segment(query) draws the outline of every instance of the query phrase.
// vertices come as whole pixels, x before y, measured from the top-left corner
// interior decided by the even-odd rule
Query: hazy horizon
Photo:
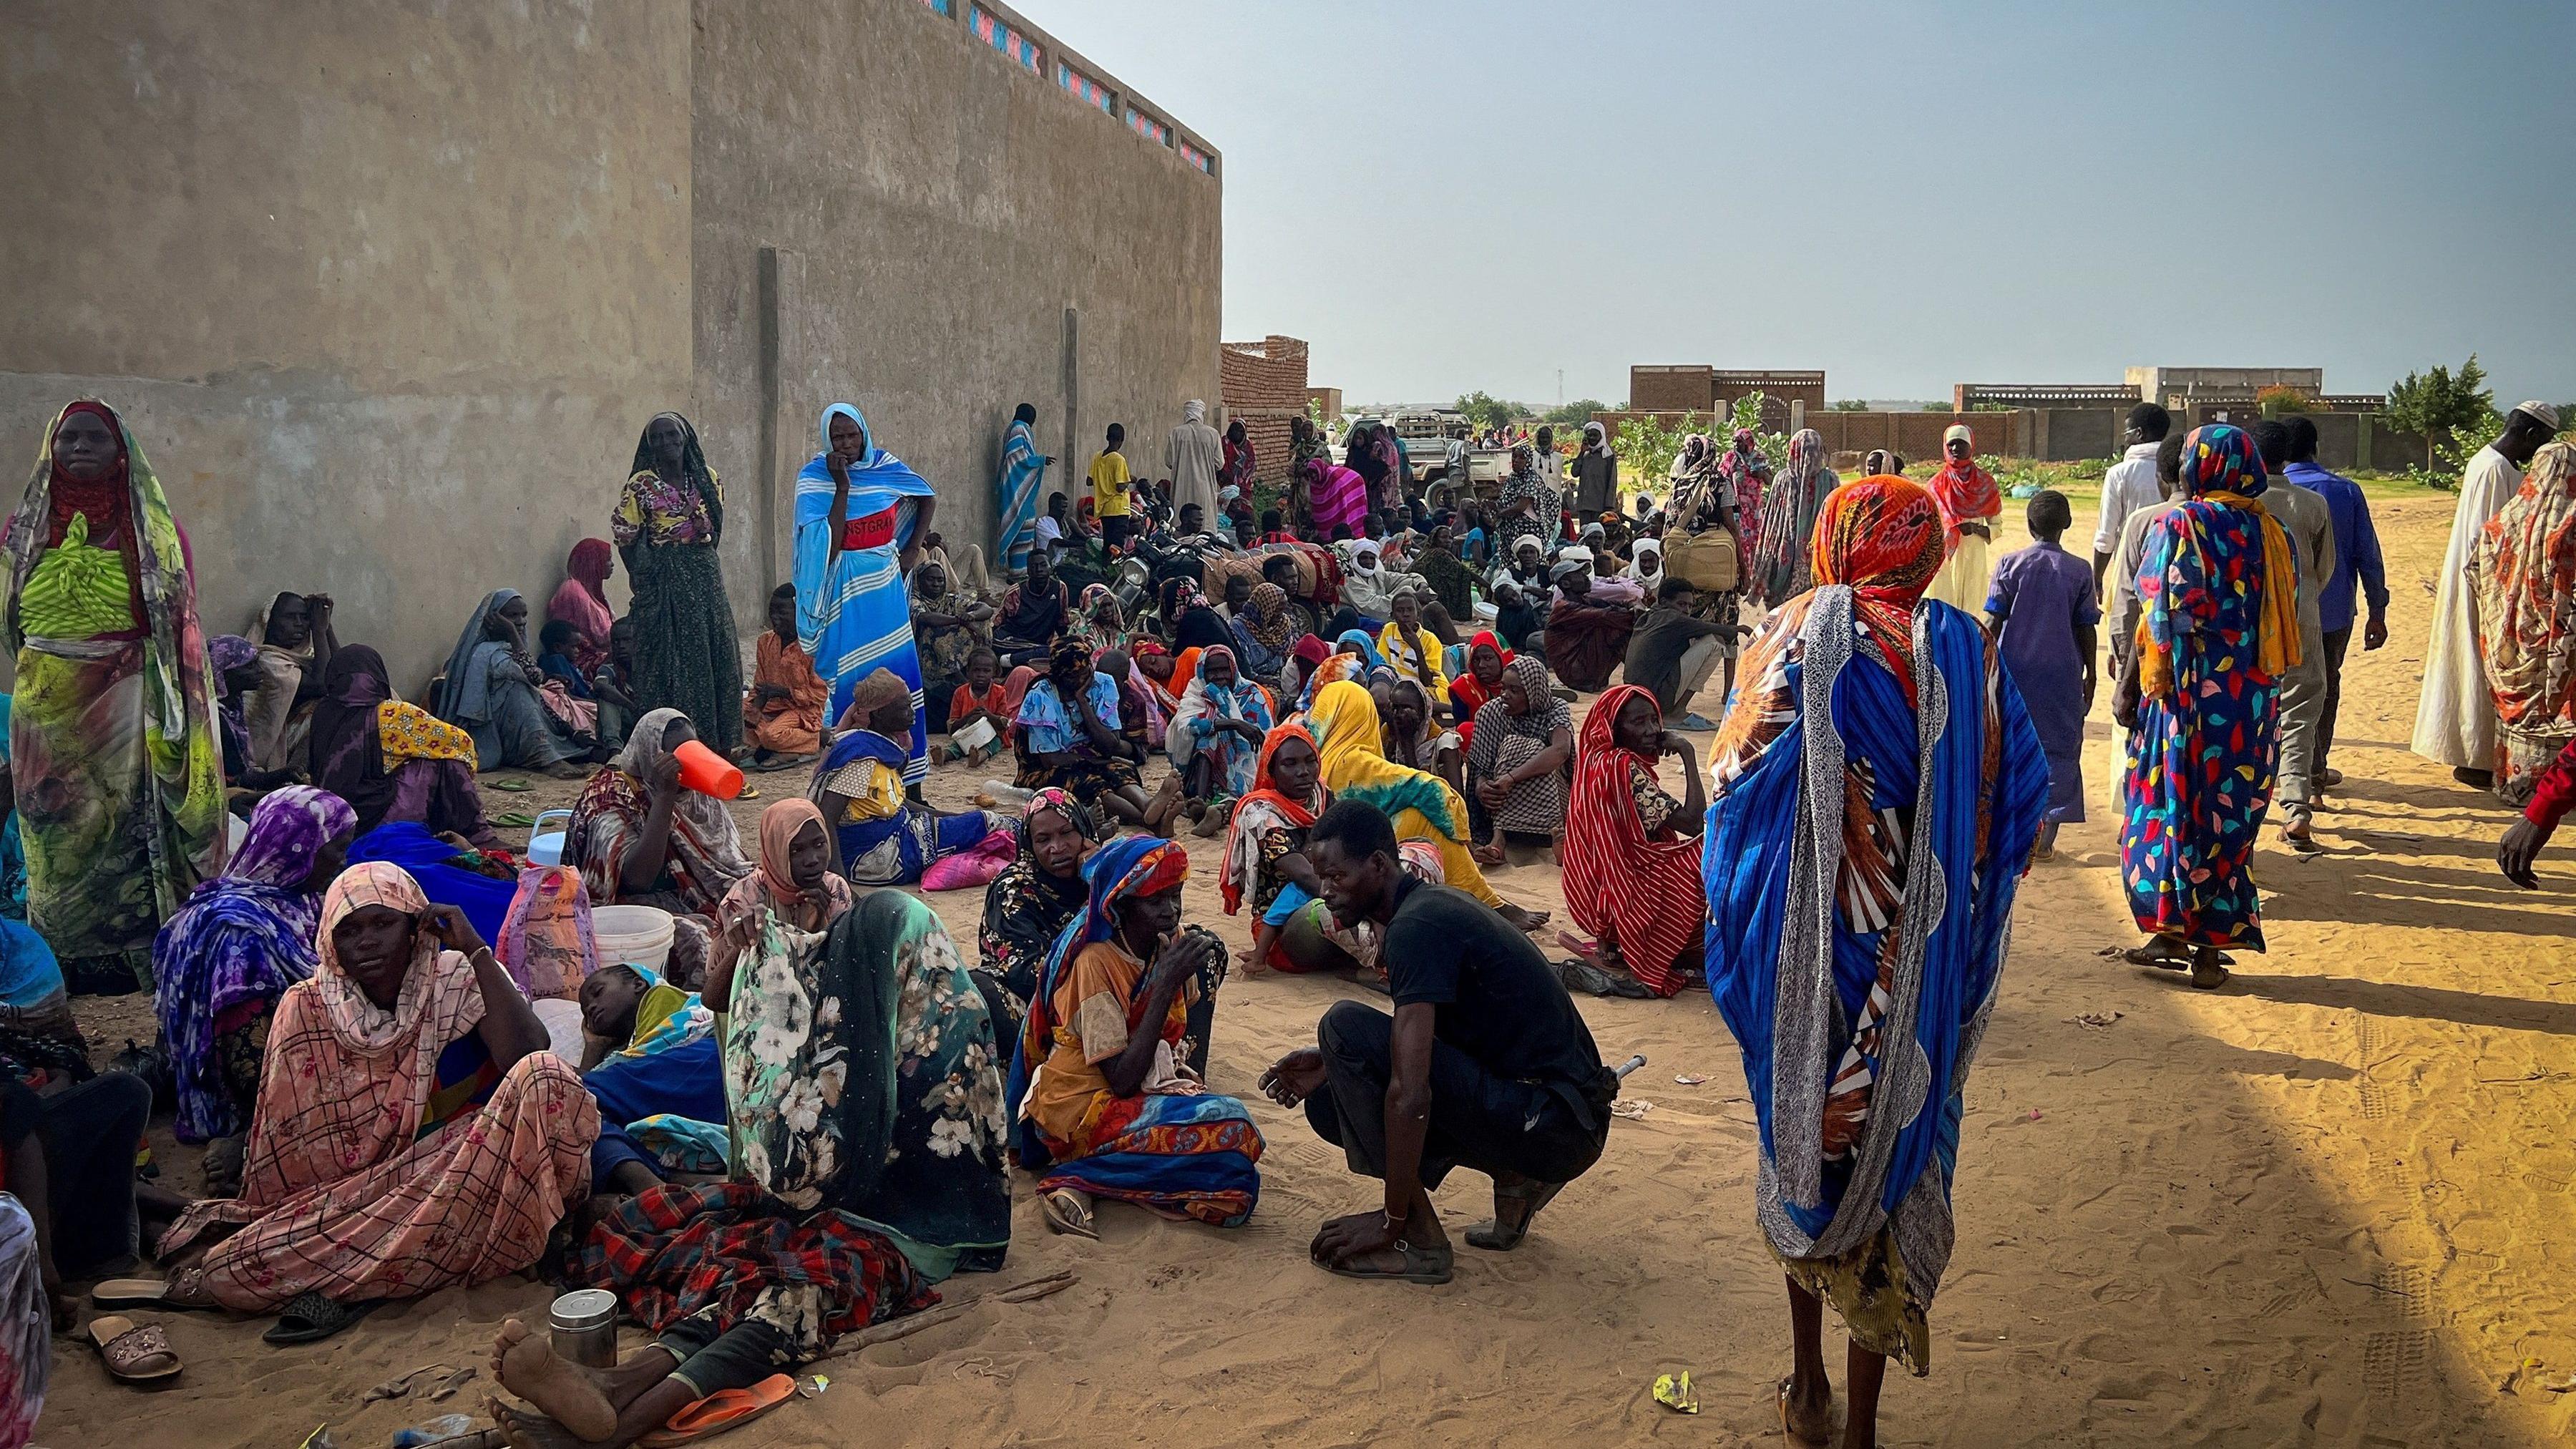
[[[1585,13],[1518,0],[1429,0],[1403,7],[1284,0],[1017,0],[1021,9],[1221,148],[1225,191],[1224,330],[1229,341],[1281,332],[1312,343],[1312,381],[1368,400],[1443,400],[1477,389],[1544,408],[1563,398],[1624,399],[1632,362],[1826,369],[1829,397],[1947,398],[1953,382],[2119,382],[2126,366],[2323,366],[2329,392],[2379,392],[2406,372],[2479,355],[2499,400],[2576,398],[2576,206],[2559,172],[2575,109],[2562,68],[2576,53],[2576,6],[2524,4],[2096,7],[1852,3],[1802,7],[1653,3]]]

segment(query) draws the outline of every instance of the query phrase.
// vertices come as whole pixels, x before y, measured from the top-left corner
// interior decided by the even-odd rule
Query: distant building
[[[2126,383],[2134,396],[2179,411],[2197,404],[2252,403],[2261,389],[2286,386],[2311,399],[2323,394],[2323,368],[2286,367],[2179,367],[2133,366],[2126,369]]]
[[[1695,413],[1705,418],[1731,409],[1737,399],[1754,392],[1763,394],[1763,425],[1767,431],[1785,431],[1808,414],[1825,410],[1826,374],[1821,370],[1719,370],[1707,365],[1632,365],[1628,412],[1636,413],[1676,414]]]

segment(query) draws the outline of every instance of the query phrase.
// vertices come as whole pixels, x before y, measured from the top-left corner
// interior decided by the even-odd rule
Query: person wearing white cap
[[[2449,545],[2438,578],[2435,608],[2411,748],[2415,754],[2451,767],[2457,780],[2476,789],[2491,788],[2496,762],[2496,717],[2480,654],[2473,592],[2466,578],[2467,562],[2483,529],[2520,490],[2525,468],[2540,446],[2556,434],[2561,423],[2555,406],[2528,400],[2512,409],[2501,435],[2471,458],[2463,473]]]

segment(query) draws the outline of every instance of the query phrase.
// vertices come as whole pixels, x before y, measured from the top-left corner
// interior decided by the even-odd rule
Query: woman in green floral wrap
[[[185,902],[198,882],[221,874],[226,850],[222,770],[206,644],[198,622],[187,546],[152,469],[116,413],[103,402],[84,399],[66,406],[49,427],[22,503],[5,529],[10,578],[4,634],[18,667],[10,746],[28,880],[28,920],[55,947],[71,992],[116,994],[152,988],[151,946],[159,925]]]
[[[733,1177],[756,1184],[792,1209],[838,1208],[889,1236],[926,1279],[1000,1268],[1010,1235],[1010,1196],[1004,1166],[1001,1067],[985,999],[935,914],[915,896],[880,890],[841,917],[826,934],[810,935],[766,917],[758,948],[736,968],[724,1043],[726,1091],[735,1144]]]

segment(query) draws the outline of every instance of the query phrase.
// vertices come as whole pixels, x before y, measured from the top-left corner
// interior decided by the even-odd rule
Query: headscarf
[[[1449,682],[1450,698],[1456,718],[1460,720],[1459,732],[1462,747],[1473,746],[1474,719],[1484,705],[1499,696],[1501,680],[1489,688],[1473,672],[1477,649],[1491,649],[1507,671],[1516,657],[1490,629],[1473,635],[1465,649],[1461,669]]]
[[[1611,455],[1605,427],[1596,421],[1584,424],[1585,451],[1604,457]]]
[[[282,658],[290,662],[308,661],[314,652],[314,632],[309,632],[305,644],[295,649],[270,643],[269,636],[273,618],[279,606],[289,600],[303,601],[307,596],[293,591],[279,591],[256,613],[251,639],[255,647],[263,653],[273,650]]]
[[[1810,564],[1816,585],[1848,585],[1853,589],[1853,614],[1885,663],[1911,695],[1912,613],[1945,560],[1939,510],[1924,487],[1895,475],[1860,479],[1837,490],[1823,503],[1811,547]]]
[[[315,971],[319,897],[305,886],[326,844],[355,832],[356,814],[346,802],[326,790],[290,785],[267,794],[253,810],[244,844],[221,877],[198,884],[184,908],[162,927],[155,941],[156,1013],[171,1056],[178,1100],[178,1130],[183,1140],[197,1142],[246,1130],[214,1058],[217,1023],[245,1002],[274,999]]]
[[[1084,906],[1088,889],[1078,863],[1070,878],[1052,875],[1034,857],[1034,821],[1041,813],[1056,812],[1082,837],[1087,849],[1100,835],[1091,810],[1058,786],[1034,791],[1019,813],[1014,858],[988,886],[979,940],[985,971],[1001,984],[1019,1014],[1025,1016],[1027,997],[1034,992],[1037,976],[1058,932]]]
[[[720,539],[724,511],[716,472],[707,463],[694,428],[681,413],[665,411],[648,420],[633,452],[628,483],[611,518],[611,535],[621,549],[637,545],[696,544],[712,546]],[[682,477],[676,481],[661,478],[649,442],[652,423],[668,418],[677,424],[683,436]]]
[[[1293,719],[1269,729],[1260,747],[1253,788],[1238,801],[1228,823],[1219,888],[1225,913],[1237,914],[1241,901],[1258,874],[1261,836],[1270,829],[1306,829],[1332,800],[1319,772],[1311,795],[1303,802],[1287,795],[1276,784],[1271,766],[1278,749],[1292,739],[1316,748],[1314,736],[1304,724]]]
[[[1209,646],[1202,650],[1195,670],[1167,724],[1166,733],[1176,764],[1185,764],[1189,725],[1202,718],[1241,720],[1267,732],[1274,724],[1264,691],[1241,667],[1232,650],[1224,646]],[[1227,765],[1229,780],[1218,788],[1234,794],[1236,785],[1248,786],[1251,776],[1245,771],[1237,781],[1234,763],[1245,743],[1238,737],[1218,736],[1205,747]],[[1215,686],[1208,678],[1209,664],[1220,655],[1235,666],[1235,682],[1228,686]]]
[[[846,417],[859,427],[868,451],[846,469],[850,487],[845,519],[862,519],[896,506],[900,501],[934,498],[932,486],[902,460],[876,444],[875,434],[859,411],[848,403],[833,403],[824,409],[819,424],[821,451],[798,472],[795,497],[795,522],[798,529],[828,522],[835,488],[828,461],[831,451],[830,424],[835,415]],[[800,634],[810,638],[820,633],[823,617],[809,612],[815,603],[823,602],[823,579],[819,571],[812,580],[797,578]],[[898,510],[893,548],[898,552],[909,544],[917,526],[918,508]]]
[[[1009,1078],[1006,1104],[1023,1166],[1039,1167],[1051,1160],[1032,1123],[1021,1119],[1020,1110],[1035,1070],[1051,1052],[1056,1024],[1053,996],[1074,956],[1086,946],[1109,939],[1116,930],[1118,907],[1127,900],[1149,896],[1180,885],[1188,876],[1187,852],[1177,843],[1143,835],[1118,836],[1091,853],[1082,868],[1088,894],[1083,912],[1068,922],[1048,952],[1031,999]]]
[[[251,743],[244,713],[245,701],[235,696],[226,678],[231,671],[248,665],[260,657],[260,648],[242,635],[219,635],[209,640],[207,646],[210,670],[217,692],[217,722],[224,740],[236,751],[247,768],[252,761]]]
[[[1665,575],[1661,567],[1663,549],[1658,540],[1648,537],[1636,540],[1632,546],[1632,560],[1622,572],[1620,576],[1644,585],[1660,585]],[[1650,572],[1643,569],[1643,563],[1650,556],[1657,562],[1658,567]]]
[[[1185,424],[1197,424],[1203,422],[1206,408],[1203,400],[1191,399],[1185,401],[1183,407],[1183,420]]]
[[[1383,758],[1382,728],[1374,700],[1364,685],[1345,680],[1328,683],[1317,695],[1306,721],[1318,747],[1322,781],[1337,800],[1356,799],[1391,817],[1412,809],[1447,840],[1463,845],[1470,837],[1464,801],[1445,780],[1427,772],[1395,764]]]
[[[568,557],[566,578],[548,602],[547,618],[569,623],[580,637],[573,654],[575,663],[587,672],[606,658],[606,640],[615,620],[604,593],[604,583],[612,569],[613,552],[608,540],[587,537],[576,544]]]
[[[1335,641],[1335,653],[1343,652],[1344,646],[1356,646],[1356,652],[1371,670],[1389,667],[1377,649],[1371,636],[1363,630],[1351,629],[1343,632]]]
[[[709,863],[728,885],[752,873],[754,866],[744,855],[738,831],[723,801],[683,787],[677,793],[672,816],[684,825],[706,853]],[[625,747],[613,762],[617,769],[639,784],[651,778],[672,753],[663,743],[669,724],[687,718],[681,710],[662,707],[645,713],[630,729]]]
[[[2296,564],[2285,530],[2260,501],[2268,479],[2260,452],[2246,431],[2223,423],[2195,428],[2184,441],[2180,488],[2185,499],[2155,526],[2174,537],[2174,552],[2189,557],[2197,573],[2214,588],[2223,573],[2211,555],[2210,534],[2223,523],[2225,508],[2254,514],[2261,541],[2262,572],[2255,584],[2261,594],[2254,668],[2276,680],[2301,662],[2301,644],[2296,616]],[[2180,634],[2173,619],[2182,606],[2164,580],[2142,574],[2140,588],[2143,605],[2136,635],[2141,687],[2146,698],[2160,697],[2171,691],[2174,647]]]
[[[1644,698],[1660,726],[1662,715],[1650,690],[1624,683],[1605,691],[1587,714],[1578,738],[1575,773],[1562,853],[1565,899],[1580,928],[1616,940],[1622,963],[1659,997],[1676,995],[1685,982],[1671,968],[1676,957],[1699,936],[1706,909],[1698,838],[1689,836],[1657,841],[1647,836],[1632,787],[1632,770],[1653,774],[1657,763],[1618,744],[1614,725],[1629,700]]]
[[[758,874],[772,897],[784,906],[793,907],[804,903],[807,894],[794,884],[790,860],[794,841],[808,823],[819,828],[828,847],[832,834],[818,807],[805,798],[786,798],[765,808],[758,825],[760,856]]]
[[[1947,548],[1957,548],[1960,523],[1996,517],[2001,511],[2001,494],[1995,477],[1976,463],[1972,433],[1965,425],[1954,425],[1945,432],[1943,464],[1926,486],[1942,514]],[[1946,455],[1947,444],[1952,441],[1968,441],[1971,455],[1965,463],[1952,462]]]
[[[1254,640],[1264,648],[1276,652],[1285,652],[1290,646],[1290,633],[1295,623],[1287,608],[1287,597],[1284,590],[1274,583],[1264,581],[1253,586],[1246,608],[1248,618],[1246,625]]]
[[[910,690],[903,680],[890,669],[879,667],[857,681],[852,691],[846,714],[864,722],[878,710],[892,705],[900,701],[909,704]]]
[[[442,950],[429,930],[416,929],[413,958],[392,1008],[377,1007],[339,964],[335,936],[336,926],[357,909],[380,905],[418,921],[428,913],[430,903],[415,879],[402,868],[382,861],[351,865],[327,889],[320,908],[313,983],[334,1036],[345,1050],[369,1058],[395,1051],[408,1058],[398,1075],[412,1081],[431,1079],[437,1054],[480,1020],[485,1010],[468,961],[461,953]]]
[[[2482,656],[2500,721],[2524,729],[2556,730],[2576,725],[2576,603],[2576,446],[2554,440],[2538,449],[2518,493],[2481,529],[2472,562]]]
[[[1695,479],[1709,462],[1710,440],[1705,434],[1691,433],[1685,435],[1668,470],[1668,482],[1678,485]]]
[[[1762,548],[1751,569],[1766,599],[1777,604],[1812,582],[1807,562],[1815,518],[1824,497],[1839,483],[1826,461],[1827,451],[1820,433],[1808,427],[1797,432],[1790,440],[1786,468],[1768,484],[1761,534]]]
[[[474,667],[475,656],[484,644],[500,642],[489,638],[488,621],[511,602],[523,597],[514,589],[502,588],[490,592],[472,612],[451,653],[445,671],[445,684],[435,717],[452,724],[467,725],[489,721],[492,707],[488,671]]]

